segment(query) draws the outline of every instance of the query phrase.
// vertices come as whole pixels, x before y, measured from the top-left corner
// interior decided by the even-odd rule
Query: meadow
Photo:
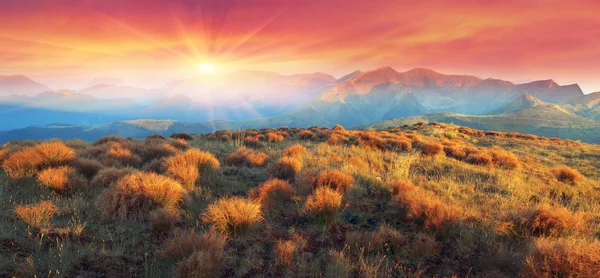
[[[255,130],[221,131],[200,135],[180,133],[167,137],[154,135],[142,140],[108,136],[90,144],[80,140],[15,141],[5,144],[0,150],[0,277],[492,277],[600,277],[600,146],[527,134],[485,131],[447,124],[422,123],[381,130],[345,130],[342,126],[301,128],[286,127]]]

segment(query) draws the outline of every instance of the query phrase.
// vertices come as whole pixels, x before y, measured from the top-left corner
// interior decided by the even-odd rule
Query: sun
[[[196,66],[196,69],[199,73],[204,74],[214,74],[215,72],[215,65],[211,63],[201,63]]]

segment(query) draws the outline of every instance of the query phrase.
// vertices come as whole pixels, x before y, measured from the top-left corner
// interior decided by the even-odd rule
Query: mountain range
[[[484,79],[467,75],[445,75],[429,69],[419,68],[400,73],[389,66],[373,70],[352,72],[338,79],[323,73],[284,75],[270,72],[243,70],[223,76],[202,76],[172,81],[160,88],[148,89],[112,84],[97,84],[77,92],[66,90],[51,91],[45,86],[23,76],[0,77],[0,112],[0,116],[12,120],[0,122],[0,141],[44,137],[61,137],[61,133],[79,134],[79,138],[93,139],[112,132],[122,134],[121,129],[134,138],[160,132],[126,120],[137,119],[169,120],[167,131],[210,132],[216,129],[253,127],[257,128],[282,125],[304,127],[316,125],[329,126],[340,124],[346,127],[383,127],[423,120],[449,122],[485,129],[526,132],[596,142],[600,140],[600,133],[593,134],[600,120],[600,92],[585,95],[577,84],[561,86],[552,80],[543,80],[520,84],[492,78]],[[29,88],[26,94],[13,90],[3,90],[17,83],[23,88]]]

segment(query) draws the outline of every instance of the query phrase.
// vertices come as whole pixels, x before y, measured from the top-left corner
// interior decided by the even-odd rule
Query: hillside
[[[479,116],[465,115],[450,113],[439,113],[427,114],[422,116],[392,119],[366,126],[366,128],[384,129],[390,127],[396,127],[413,124],[417,122],[436,122],[451,123],[486,130],[494,130],[508,132],[514,132],[529,133],[549,137],[557,137],[565,139],[579,140],[594,143],[600,143],[600,122],[584,118],[571,113],[556,105],[543,105],[511,112],[506,114]]]
[[[284,127],[234,132],[224,130],[202,135],[176,134],[170,137],[152,136],[139,141],[108,136],[89,144],[78,140],[37,142],[19,140],[0,147],[0,242],[0,276],[13,277],[45,276],[55,273],[69,277],[288,277],[300,274],[310,277],[511,277],[552,276],[558,272],[567,277],[593,277],[600,271],[598,205],[600,181],[600,146],[517,133],[488,132],[442,123],[420,124],[377,131],[347,130],[342,127],[301,129]],[[118,129],[136,127],[162,132],[175,128],[177,122],[144,120],[119,123]]]

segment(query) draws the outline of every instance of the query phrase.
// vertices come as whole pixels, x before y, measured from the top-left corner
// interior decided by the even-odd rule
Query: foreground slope
[[[50,273],[70,277],[284,277],[295,276],[318,277],[542,277],[597,277],[600,273],[599,214],[600,150],[598,146],[525,134],[484,131],[442,123],[421,124],[378,131],[346,130],[342,127],[301,129],[284,127],[234,132],[227,130],[201,135],[175,134],[170,138],[152,136],[140,141],[108,136],[90,144],[78,140],[37,142],[12,142],[0,148],[0,270],[0,276],[19,277],[46,276]],[[127,124],[167,131],[175,123],[136,121]]]

